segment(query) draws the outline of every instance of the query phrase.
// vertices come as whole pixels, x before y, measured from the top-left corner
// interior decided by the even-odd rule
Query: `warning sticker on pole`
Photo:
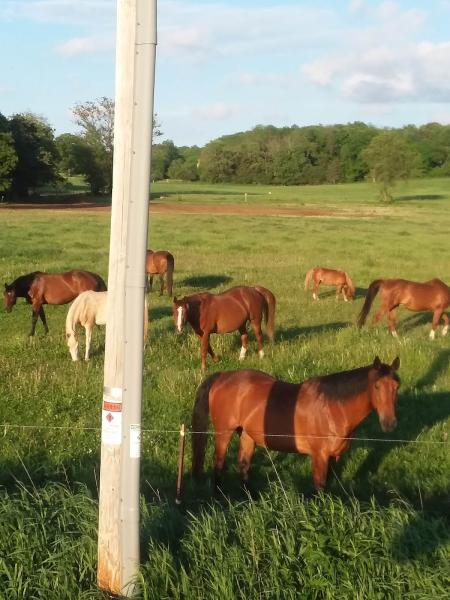
[[[113,388],[104,386],[103,394],[102,417],[102,429],[101,440],[103,444],[114,445],[120,445],[122,442],[122,388]]]
[[[141,452],[141,424],[130,424],[130,458],[140,458]]]

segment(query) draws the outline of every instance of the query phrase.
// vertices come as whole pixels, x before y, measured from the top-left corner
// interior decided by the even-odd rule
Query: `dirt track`
[[[337,208],[293,207],[266,205],[219,204],[215,205],[198,203],[169,203],[152,201],[150,205],[150,212],[154,214],[200,214],[246,216],[305,217],[364,218],[376,216],[377,212],[373,210],[359,210],[355,211]],[[92,202],[81,202],[79,203],[51,203],[47,204],[41,203],[35,204],[27,203],[3,205],[2,209],[23,210],[43,210],[81,212],[85,213],[96,212],[110,212],[111,207],[103,204]]]

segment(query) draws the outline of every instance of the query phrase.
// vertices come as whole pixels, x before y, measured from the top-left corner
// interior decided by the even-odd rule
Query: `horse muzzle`
[[[394,416],[393,418],[386,418],[380,419],[380,424],[382,431],[386,433],[391,432],[396,428],[397,424],[397,420]]]

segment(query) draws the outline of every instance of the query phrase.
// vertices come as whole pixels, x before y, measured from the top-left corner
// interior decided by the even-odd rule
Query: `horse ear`
[[[391,368],[395,371],[397,371],[399,369],[400,363],[400,358],[397,356],[394,360],[391,365]]]
[[[380,368],[382,363],[381,362],[380,358],[377,355],[374,360],[373,365],[374,368],[378,369]]]

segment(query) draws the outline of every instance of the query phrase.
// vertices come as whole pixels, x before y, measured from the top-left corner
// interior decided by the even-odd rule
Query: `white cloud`
[[[203,119],[212,120],[226,120],[230,118],[239,114],[241,110],[238,106],[234,105],[228,105],[224,103],[219,102],[208,106],[202,107],[197,108],[192,111],[195,116]]]
[[[94,35],[96,36],[74,38],[61,44],[56,47],[56,51],[60,54],[67,57],[72,57],[84,54],[92,54],[101,51],[113,49],[115,41],[113,35]]]
[[[352,14],[356,14],[360,12],[364,9],[364,0],[351,0],[349,3],[349,12]]]
[[[80,24],[89,25],[93,24],[97,26],[106,23],[111,24],[115,21],[116,7],[116,3],[111,0],[2,0],[0,7],[0,19],[17,21],[25,19],[29,19],[42,22],[51,23]]]

